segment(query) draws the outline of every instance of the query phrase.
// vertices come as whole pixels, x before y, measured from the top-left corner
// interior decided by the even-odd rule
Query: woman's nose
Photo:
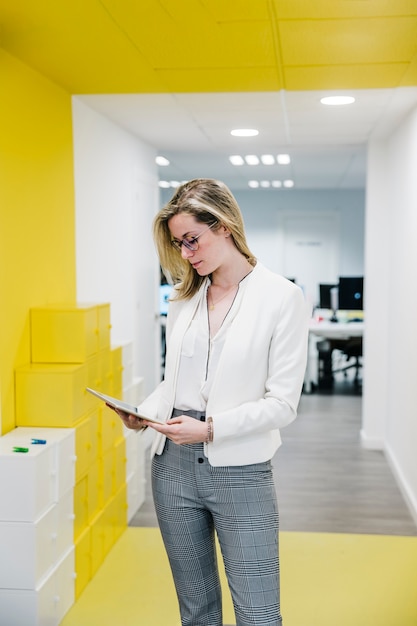
[[[187,259],[194,254],[194,251],[193,251],[189,249],[184,245],[182,245],[181,250],[181,254],[182,258]]]

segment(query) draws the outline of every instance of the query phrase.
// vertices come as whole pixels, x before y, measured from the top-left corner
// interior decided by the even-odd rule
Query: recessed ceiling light
[[[333,105],[333,106],[350,104],[354,102],[355,102],[355,98],[350,96],[327,96],[329,97],[325,97],[321,98],[320,102],[323,104],[328,105]]]
[[[241,128],[243,129],[235,129],[231,131],[231,135],[238,137],[248,137],[257,136],[259,133],[259,131],[255,129],[245,129]]]
[[[292,188],[294,185],[294,181],[290,179],[286,180],[284,180],[283,185],[287,188]]]
[[[258,156],[254,155],[246,155],[245,158],[246,163],[249,165],[257,165],[259,164],[259,160]]]
[[[273,165],[275,162],[274,156],[270,154],[263,154],[265,155],[261,155],[261,160],[264,165]]]
[[[260,186],[263,188],[269,188],[271,185],[270,181],[266,180],[262,180],[260,183]]]
[[[170,183],[169,182],[164,180],[160,180],[158,184],[160,188],[168,188],[170,187]]]
[[[248,186],[251,188],[258,188],[259,186],[259,182],[255,180],[251,180],[248,182]]]
[[[238,155],[231,155],[233,156],[229,156],[229,160],[232,164],[236,166],[240,166],[244,164],[244,160],[242,156]]]
[[[170,163],[170,161],[166,158],[161,155],[158,155],[155,159],[156,164],[160,166],[168,166]]]
[[[279,180],[273,180],[272,183],[272,187],[275,188],[281,188],[282,186],[282,182]]]
[[[277,160],[278,164],[283,165],[290,164],[291,160],[290,155],[288,154],[278,154],[277,156]]]

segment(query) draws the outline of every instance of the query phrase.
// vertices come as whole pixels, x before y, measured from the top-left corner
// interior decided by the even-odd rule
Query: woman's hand
[[[206,422],[198,420],[189,416],[181,415],[173,418],[162,424],[146,422],[147,425],[157,431],[163,434],[177,445],[206,442],[207,438],[208,429]]]
[[[115,411],[115,412],[120,418],[126,427],[126,428],[134,430],[141,430],[147,427],[148,423],[138,417],[120,410],[107,404],[106,404],[109,408]]]

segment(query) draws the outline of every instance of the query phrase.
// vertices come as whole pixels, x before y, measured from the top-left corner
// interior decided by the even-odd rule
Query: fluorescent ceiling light
[[[283,187],[290,188],[296,186],[293,180],[288,179],[283,182],[279,180],[271,180],[273,181],[265,180],[260,181],[256,180],[252,180],[248,181],[248,186],[254,189],[261,188],[268,189],[272,188],[275,189],[279,189]]]
[[[246,155],[245,158],[246,163],[249,165],[258,165],[259,163],[259,158],[255,155]]]
[[[175,189],[184,184],[187,182],[186,180],[180,181],[173,180],[169,181],[164,180],[160,180],[158,183],[159,187],[164,188],[169,188],[171,187]]]
[[[261,160],[264,165],[273,165],[275,162],[274,156],[269,154],[263,154],[265,155],[261,155]]]
[[[259,133],[259,131],[255,129],[245,129],[241,128],[243,129],[235,129],[231,131],[231,135],[238,137],[248,137],[257,136]]]
[[[288,154],[278,154],[277,156],[277,160],[278,164],[283,165],[290,164],[291,160],[290,155]]]
[[[155,159],[156,164],[160,166],[167,166],[171,163],[170,162],[168,159],[161,155],[158,155]]]
[[[232,164],[236,166],[240,166],[244,164],[244,159],[239,155],[231,155],[233,156],[229,156],[229,160]]]
[[[333,106],[350,104],[354,102],[355,102],[355,98],[350,96],[327,96],[329,97],[325,97],[321,98],[320,102],[323,104],[328,105],[333,105]]]

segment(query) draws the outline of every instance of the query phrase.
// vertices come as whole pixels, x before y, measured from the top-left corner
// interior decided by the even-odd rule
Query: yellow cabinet
[[[98,347],[99,350],[105,349],[110,347],[111,323],[110,304],[108,303],[97,304],[98,337],[99,342]]]
[[[89,526],[78,538],[75,543],[75,572],[76,576],[75,581],[75,599],[78,599],[82,592],[86,587],[92,577],[92,567],[91,544],[91,530]]]
[[[102,457],[99,458],[99,503],[101,507],[105,507],[112,496],[114,491],[113,484],[114,486],[114,454],[112,448],[104,453]]]
[[[115,495],[110,505],[111,511],[111,517],[113,529],[113,539],[115,543],[127,527],[127,511],[128,507],[127,502],[127,489],[125,484]]]
[[[101,510],[94,519],[91,524],[91,572],[93,577],[103,562],[106,555],[105,545],[106,547],[106,532],[107,528],[105,511]]]
[[[88,510],[88,477],[85,476],[75,484],[73,493],[74,499],[74,540],[77,540],[89,525]]]
[[[99,358],[100,378],[101,386],[100,390],[104,393],[109,395],[113,395],[112,370],[112,362],[111,353],[109,348],[102,350],[99,354]]]
[[[103,508],[92,522],[91,527],[91,551],[92,575],[94,576],[109,551],[114,543],[114,529],[112,524],[110,503]]]
[[[111,349],[111,358],[112,380],[112,395],[118,397],[122,397],[123,383],[123,362],[122,364],[123,357],[122,346],[118,346]]]
[[[126,465],[127,461],[126,450],[126,445],[125,438],[123,437],[115,443],[113,450],[114,464],[114,471],[113,494],[117,493],[119,489],[126,485]]]
[[[98,454],[98,436],[99,424],[98,409],[75,425],[75,440],[76,462],[75,468],[77,481],[86,474],[91,465],[97,460]]]
[[[92,521],[97,515],[100,508],[100,481],[99,462],[98,460],[89,468],[87,476],[87,487],[88,509],[88,520],[91,525]]]
[[[99,391],[103,391],[102,370],[101,359],[99,353],[91,357],[85,362],[86,368],[87,386],[91,388]],[[95,408],[100,405],[98,400],[95,396],[88,394],[88,403],[91,408]]]
[[[84,365],[54,364],[32,364],[15,369],[16,397],[16,425],[21,426],[71,427],[86,415],[88,406],[87,402],[86,381],[86,369]]]
[[[94,305],[60,306],[37,307],[30,310],[31,330],[31,362],[36,363],[82,363],[98,351],[100,343],[99,338],[100,329],[98,325],[99,321],[98,307]]]
[[[115,442],[123,436],[123,424],[121,420],[115,412],[107,407],[103,402],[99,410],[99,456],[103,456],[108,450],[112,448]]]

